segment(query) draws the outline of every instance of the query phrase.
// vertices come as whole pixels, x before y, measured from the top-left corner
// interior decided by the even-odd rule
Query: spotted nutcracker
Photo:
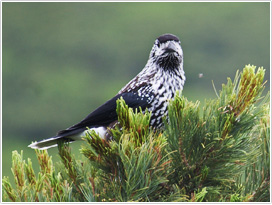
[[[99,107],[78,123],[64,130],[58,132],[56,136],[51,138],[30,144],[29,147],[36,149],[45,149],[56,146],[60,140],[69,141],[81,140],[82,136],[85,136],[88,129],[93,130],[98,133],[101,138],[106,138],[109,134],[108,129],[112,127],[117,123],[116,102],[121,96],[123,98],[128,106],[134,109],[141,107],[143,111],[147,108],[151,113],[150,128],[159,129],[163,127],[163,116],[167,115],[167,108],[169,99],[173,98],[177,90],[182,90],[185,82],[185,74],[183,68],[183,52],[181,47],[179,38],[177,36],[170,34],[165,34],[160,36],[156,39],[149,56],[147,63],[141,72],[135,77],[117,93],[117,95]]]

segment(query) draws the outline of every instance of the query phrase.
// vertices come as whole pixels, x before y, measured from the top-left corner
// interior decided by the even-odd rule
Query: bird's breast
[[[163,119],[162,121],[163,116],[167,115],[168,113],[168,109],[167,109],[169,102],[170,99],[174,98],[175,94],[177,90],[182,90],[185,80],[185,78],[174,76],[169,74],[169,75],[163,74],[165,75],[158,75],[154,77],[158,77],[152,81],[151,84],[151,89],[154,94],[154,96],[150,106],[149,111],[152,111],[151,120],[151,126],[154,127],[158,128],[162,127],[163,123]]]

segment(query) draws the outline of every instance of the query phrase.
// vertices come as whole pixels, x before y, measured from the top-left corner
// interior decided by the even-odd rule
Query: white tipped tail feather
[[[82,140],[82,137],[87,135],[88,130],[86,130],[82,132],[75,135],[65,136],[58,136],[47,139],[37,142],[35,142],[27,146],[33,149],[45,150],[46,149],[58,146],[58,144],[59,140],[63,138],[68,140],[72,140],[70,142]],[[93,128],[89,130],[93,130],[102,138],[104,138],[107,131],[108,130],[104,127],[100,127],[96,128]]]

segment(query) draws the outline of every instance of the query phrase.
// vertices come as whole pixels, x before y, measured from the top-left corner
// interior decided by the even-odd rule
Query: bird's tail
[[[46,149],[53,147],[56,147],[57,146],[59,141],[60,141],[62,137],[60,137],[56,136],[58,137],[54,137],[47,139],[37,142],[35,142],[29,145],[28,147],[35,149],[43,150]]]
[[[77,140],[81,140],[81,136],[76,135],[67,137],[59,136],[58,136],[47,139],[37,142],[35,142],[27,146],[33,149],[37,149],[42,150],[58,146],[58,143],[61,141],[72,142]]]
[[[66,133],[62,132],[57,136],[42,140],[42,141],[31,143],[28,147],[35,149],[43,150],[46,149],[53,147],[56,147],[60,141],[71,142],[81,140],[84,135],[85,137],[88,132],[88,130],[83,131],[83,132],[80,130],[78,130],[82,132],[80,132],[79,133],[77,129],[77,132],[74,131]],[[98,134],[104,139],[105,133],[106,135],[107,129],[104,127],[96,127],[98,128],[94,128],[90,129],[93,130]]]

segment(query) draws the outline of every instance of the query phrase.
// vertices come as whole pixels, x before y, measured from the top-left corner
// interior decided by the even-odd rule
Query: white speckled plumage
[[[146,96],[151,106],[147,110],[152,111],[151,126],[158,128],[162,126],[162,117],[167,114],[167,107],[169,99],[173,98],[177,90],[182,90],[186,79],[185,77],[185,73],[183,69],[183,52],[179,41],[173,40],[166,41],[165,43],[160,43],[158,38],[154,44],[150,53],[148,61],[144,69],[125,86],[120,90],[118,94],[125,92],[136,92],[140,96]],[[172,58],[176,58],[178,63],[171,67],[164,67],[159,65],[158,62],[163,57],[167,59],[167,55],[173,55]],[[174,52],[170,53],[166,53],[165,55],[165,51],[169,46],[170,43]]]

